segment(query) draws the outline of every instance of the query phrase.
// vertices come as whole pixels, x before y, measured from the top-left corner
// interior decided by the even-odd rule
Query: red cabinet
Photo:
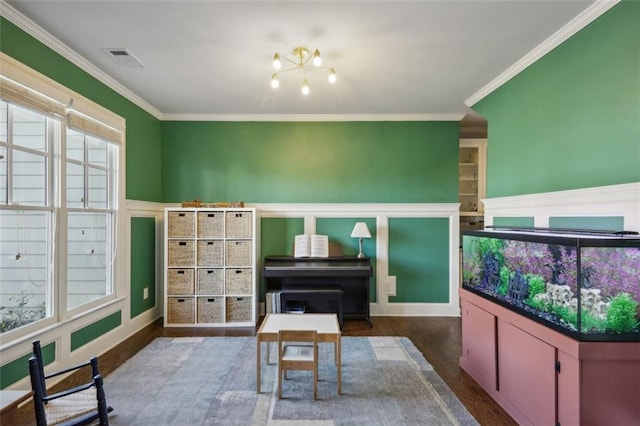
[[[482,386],[519,424],[572,426],[582,424],[636,425],[640,416],[640,342],[591,342],[577,341],[464,289],[461,289],[462,309],[462,354],[459,365]]]

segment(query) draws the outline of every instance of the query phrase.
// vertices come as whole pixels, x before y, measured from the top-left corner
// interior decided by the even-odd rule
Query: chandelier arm
[[[299,69],[299,67],[295,66],[296,67],[286,68],[288,69],[283,69],[273,73],[273,74],[278,75],[282,73],[283,73]]]
[[[283,59],[297,67],[299,66],[299,63],[290,59],[286,57],[282,57],[282,59]]]

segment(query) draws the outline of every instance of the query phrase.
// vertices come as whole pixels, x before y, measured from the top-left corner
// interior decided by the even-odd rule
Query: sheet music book
[[[328,257],[328,236],[315,234],[312,235],[306,234],[295,235],[295,246],[294,257]]]

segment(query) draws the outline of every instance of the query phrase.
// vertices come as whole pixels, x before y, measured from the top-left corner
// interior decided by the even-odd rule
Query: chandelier
[[[273,69],[275,70],[272,75],[271,85],[274,89],[279,87],[279,74],[295,70],[300,70],[303,75],[303,81],[301,91],[304,96],[310,94],[310,88],[307,76],[307,71],[313,69],[325,69],[329,71],[328,78],[329,83],[335,83],[336,79],[335,69],[331,67],[323,67],[319,50],[316,48],[312,55],[306,47],[295,47],[292,52],[294,57],[293,59],[285,57],[281,59],[280,55],[276,52],[273,59]],[[286,69],[282,69],[283,64],[282,59],[290,63],[292,66]],[[310,61],[313,66],[307,65]]]

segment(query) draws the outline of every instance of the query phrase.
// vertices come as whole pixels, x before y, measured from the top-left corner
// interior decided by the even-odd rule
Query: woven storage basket
[[[167,277],[168,295],[194,295],[194,269],[175,269],[169,268],[167,271]]]
[[[198,304],[197,323],[220,323],[224,322],[224,298],[222,297],[211,298],[203,297],[198,297]]]
[[[224,288],[224,271],[221,269],[199,269],[197,275],[197,291],[199,295],[222,295]]]
[[[168,212],[168,238],[174,238],[195,237],[195,223],[194,219],[195,217],[194,212],[180,212],[177,211],[173,212]]]
[[[193,266],[195,263],[195,245],[194,241],[174,240],[168,240],[168,266]]]
[[[199,212],[197,218],[198,216],[197,226],[198,230],[197,234],[199,238],[224,238],[224,212],[220,211],[213,211],[211,212]]]
[[[167,323],[174,324],[186,324],[193,323],[195,319],[195,299],[192,297],[183,298],[175,297],[167,297]]]
[[[252,212],[242,211],[244,212],[234,211],[228,211],[226,214],[226,238],[252,238],[252,224],[253,220],[252,216]]]
[[[226,241],[226,257],[225,266],[241,267],[243,266],[250,267],[252,264],[252,241]]]
[[[227,322],[248,322],[252,320],[252,305],[253,297],[226,297],[226,318]]]
[[[198,249],[197,262],[198,266],[214,266],[218,267],[223,266],[223,251],[224,247],[222,241],[214,240],[200,240],[198,243]]]
[[[252,269],[227,269],[225,273],[226,275],[225,283],[227,295],[252,295]]]

